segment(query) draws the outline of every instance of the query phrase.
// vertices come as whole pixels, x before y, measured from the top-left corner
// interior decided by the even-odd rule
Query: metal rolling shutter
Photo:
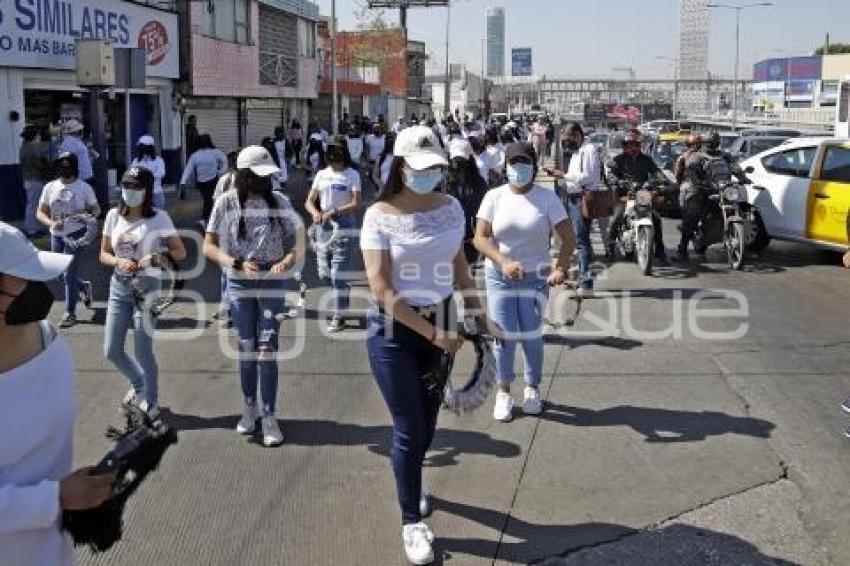
[[[194,114],[197,118],[197,127],[200,134],[209,133],[216,147],[227,153],[227,152],[239,149],[239,130],[238,109],[236,101],[217,101],[215,105],[194,106],[190,103],[185,114],[189,115]]]
[[[274,129],[279,126],[283,126],[281,108],[249,108],[247,111],[247,127],[246,144],[255,145],[259,145],[263,137],[273,137]]]

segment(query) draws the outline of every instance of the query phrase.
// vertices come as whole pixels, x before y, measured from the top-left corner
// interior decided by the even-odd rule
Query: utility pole
[[[332,112],[331,127],[333,135],[338,133],[338,90],[336,65],[337,61],[336,52],[336,39],[337,31],[336,8],[336,0],[332,0],[331,35],[331,70],[332,92]]]
[[[451,116],[450,105],[450,88],[451,82],[449,58],[449,39],[450,25],[451,3],[449,0],[446,5],[447,12],[446,17],[445,51],[445,73],[444,96],[444,111],[445,117]]]

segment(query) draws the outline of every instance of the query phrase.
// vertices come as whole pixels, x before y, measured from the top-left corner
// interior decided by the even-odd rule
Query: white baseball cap
[[[0,222],[0,249],[4,250],[0,256],[0,273],[31,281],[45,281],[57,278],[62,273],[66,270],[73,259],[73,255],[41,251],[37,248],[16,228],[4,222]]]
[[[68,118],[62,125],[62,133],[76,133],[82,131],[84,128],[83,124],[75,118]]]
[[[153,137],[147,134],[140,137],[137,143],[139,145],[147,145],[151,146],[155,145],[155,141]]]
[[[267,150],[260,146],[253,145],[246,147],[239,152],[237,159],[237,169],[249,169],[258,176],[265,177],[279,172],[280,170]]]
[[[405,159],[408,166],[415,170],[422,170],[439,165],[445,166],[448,164],[440,145],[433,131],[428,127],[416,125],[407,128],[398,133],[394,147],[394,155]]]
[[[449,145],[449,149],[450,159],[453,159],[457,157],[462,157],[465,159],[469,159],[473,154],[473,150],[469,141],[462,139],[453,139]]]

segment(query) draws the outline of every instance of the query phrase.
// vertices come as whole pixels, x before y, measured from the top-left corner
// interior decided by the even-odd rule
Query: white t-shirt
[[[509,185],[505,184],[486,193],[476,217],[488,221],[492,226],[493,240],[498,246],[500,252],[513,260],[521,263],[526,273],[531,273],[552,265],[549,251],[550,235],[553,228],[568,217],[563,204],[554,191],[535,184],[526,194],[518,194],[511,190]],[[491,260],[487,259],[487,266],[496,267]]]
[[[47,184],[44,188],[39,201],[39,207],[47,205],[51,220],[63,220],[69,216],[84,213],[90,208],[98,204],[96,197],[92,188],[89,184],[79,179],[70,184],[66,185],[57,179]],[[78,220],[64,221],[61,230],[51,231],[54,235],[63,236],[85,228],[86,224]]]
[[[452,197],[450,202],[436,209],[422,213],[400,214],[385,212],[376,205],[370,206],[366,211],[360,236],[361,250],[389,250],[393,287],[409,304],[416,306],[434,305],[453,294],[454,282],[453,259],[461,248],[465,230],[465,222],[463,210],[457,200]]]
[[[121,259],[130,259],[138,261],[147,255],[162,252],[165,248],[163,241],[177,233],[167,211],[155,209],[156,214],[149,218],[141,218],[130,223],[118,213],[118,208],[113,208],[108,213],[104,223],[103,236],[110,238],[114,255]],[[116,267],[116,272],[123,275],[130,275],[123,272]]]
[[[133,160],[131,167],[135,166],[144,167],[153,173],[154,181],[153,193],[163,193],[162,180],[165,177],[166,173],[165,165],[163,160],[159,155],[152,159],[147,156],[141,159],[137,158]]]
[[[363,139],[360,137],[347,137],[347,144],[349,152],[352,162],[356,164],[360,162],[362,156],[363,150]]]
[[[320,206],[323,213],[335,208],[337,209],[350,203],[353,199],[353,193],[359,193],[361,189],[359,174],[349,167],[340,172],[335,171],[330,166],[317,173],[311,189],[318,190],[320,197]]]
[[[0,373],[0,430],[4,431],[0,436],[0,565],[48,565],[69,566],[75,563],[71,537],[60,529],[59,483],[71,470],[74,420],[76,413],[76,394],[74,388],[74,362],[65,339],[58,335],[42,352],[19,367]]]
[[[286,140],[275,140],[274,143],[275,150],[277,154],[280,165],[280,172],[276,174],[277,181],[281,183],[286,183],[288,180],[288,160],[286,154]]]
[[[376,162],[384,150],[385,144],[385,136],[378,136],[371,134],[367,136],[366,140],[369,147],[369,162]]]

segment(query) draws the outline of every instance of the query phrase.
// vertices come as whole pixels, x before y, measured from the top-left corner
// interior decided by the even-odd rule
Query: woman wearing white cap
[[[166,176],[166,171],[164,161],[156,152],[155,141],[153,137],[149,135],[144,135],[139,138],[137,145],[137,156],[132,162],[131,167],[136,166],[140,166],[150,170],[153,175],[154,180],[153,199],[153,205],[159,209],[165,209],[165,198],[162,183],[162,179]]]
[[[489,314],[505,331],[505,340],[495,346],[499,388],[493,414],[495,419],[505,422],[511,420],[513,405],[510,388],[514,378],[514,358],[517,344],[522,343],[525,362],[525,388],[523,406],[524,414],[539,414],[542,409],[542,400],[538,390],[542,377],[544,349],[542,333],[542,321],[546,308],[549,287],[564,283],[567,266],[575,245],[575,237],[564,206],[554,191],[533,183],[537,170],[535,152],[530,144],[514,143],[506,147],[506,168],[507,184],[491,190],[485,195],[478,214],[475,245],[487,259],[485,270]],[[553,261],[549,253],[550,236],[554,231],[560,237],[561,245],[557,259]]]
[[[62,510],[81,510],[97,507],[109,496],[114,475],[90,476],[88,467],[71,473],[73,433],[76,409],[74,385],[74,364],[68,344],[46,320],[54,297],[44,282],[58,277],[71,264],[72,256],[38,251],[19,230],[0,221],[0,331],[0,430],[4,431],[0,436],[0,564],[26,566],[75,564],[72,540],[60,528]]]
[[[303,257],[304,243],[303,225],[286,197],[273,189],[273,178],[279,171],[270,153],[262,146],[248,146],[238,154],[235,189],[224,193],[215,203],[206,232],[204,255],[227,271],[227,285],[232,321],[238,335],[240,376],[244,404],[242,416],[235,429],[241,434],[253,434],[258,418],[261,422],[263,445],[270,447],[282,444],[283,437],[275,416],[278,376],[276,353],[278,349],[280,324],[285,316],[284,301],[285,279],[291,276]],[[263,405],[258,405],[258,379]]]
[[[156,263],[155,255],[168,253],[174,261],[182,261],[186,256],[185,248],[166,211],[153,207],[153,174],[146,168],[130,167],[122,177],[122,194],[119,206],[110,210],[104,224],[100,256],[100,262],[114,269],[110,282],[104,337],[104,354],[130,382],[131,387],[124,399],[124,403],[139,406],[153,421],[159,417],[158,393],[158,369],[153,346],[153,335],[156,325],[156,318],[144,304],[138,292],[155,293],[158,289],[157,272],[151,269]],[[131,326],[134,331],[135,361],[125,351],[126,335]]]
[[[433,534],[421,520],[428,511],[428,500],[422,485],[422,464],[435,432],[441,399],[427,391],[422,378],[434,368],[442,352],[455,353],[463,341],[451,330],[456,313],[452,298],[455,285],[463,291],[474,291],[474,284],[462,247],[464,235],[464,213],[457,200],[438,191],[447,163],[432,129],[413,125],[399,133],[394,146],[394,159],[390,174],[375,203],[366,212],[361,233],[361,246],[374,305],[370,312],[367,346],[371,368],[393,418],[392,462],[402,514],[404,550],[412,564],[427,564],[433,560]],[[476,296],[470,293],[466,298],[467,308],[481,309]],[[490,329],[489,321],[482,319],[481,324]]]
[[[487,184],[479,172],[471,144],[468,140],[456,139],[449,144],[450,160],[445,183],[445,192],[458,200],[463,208],[465,220],[464,250],[467,260],[471,265],[475,263],[479,256],[477,249],[473,246],[474,230],[476,215],[483,198],[488,189]]]

